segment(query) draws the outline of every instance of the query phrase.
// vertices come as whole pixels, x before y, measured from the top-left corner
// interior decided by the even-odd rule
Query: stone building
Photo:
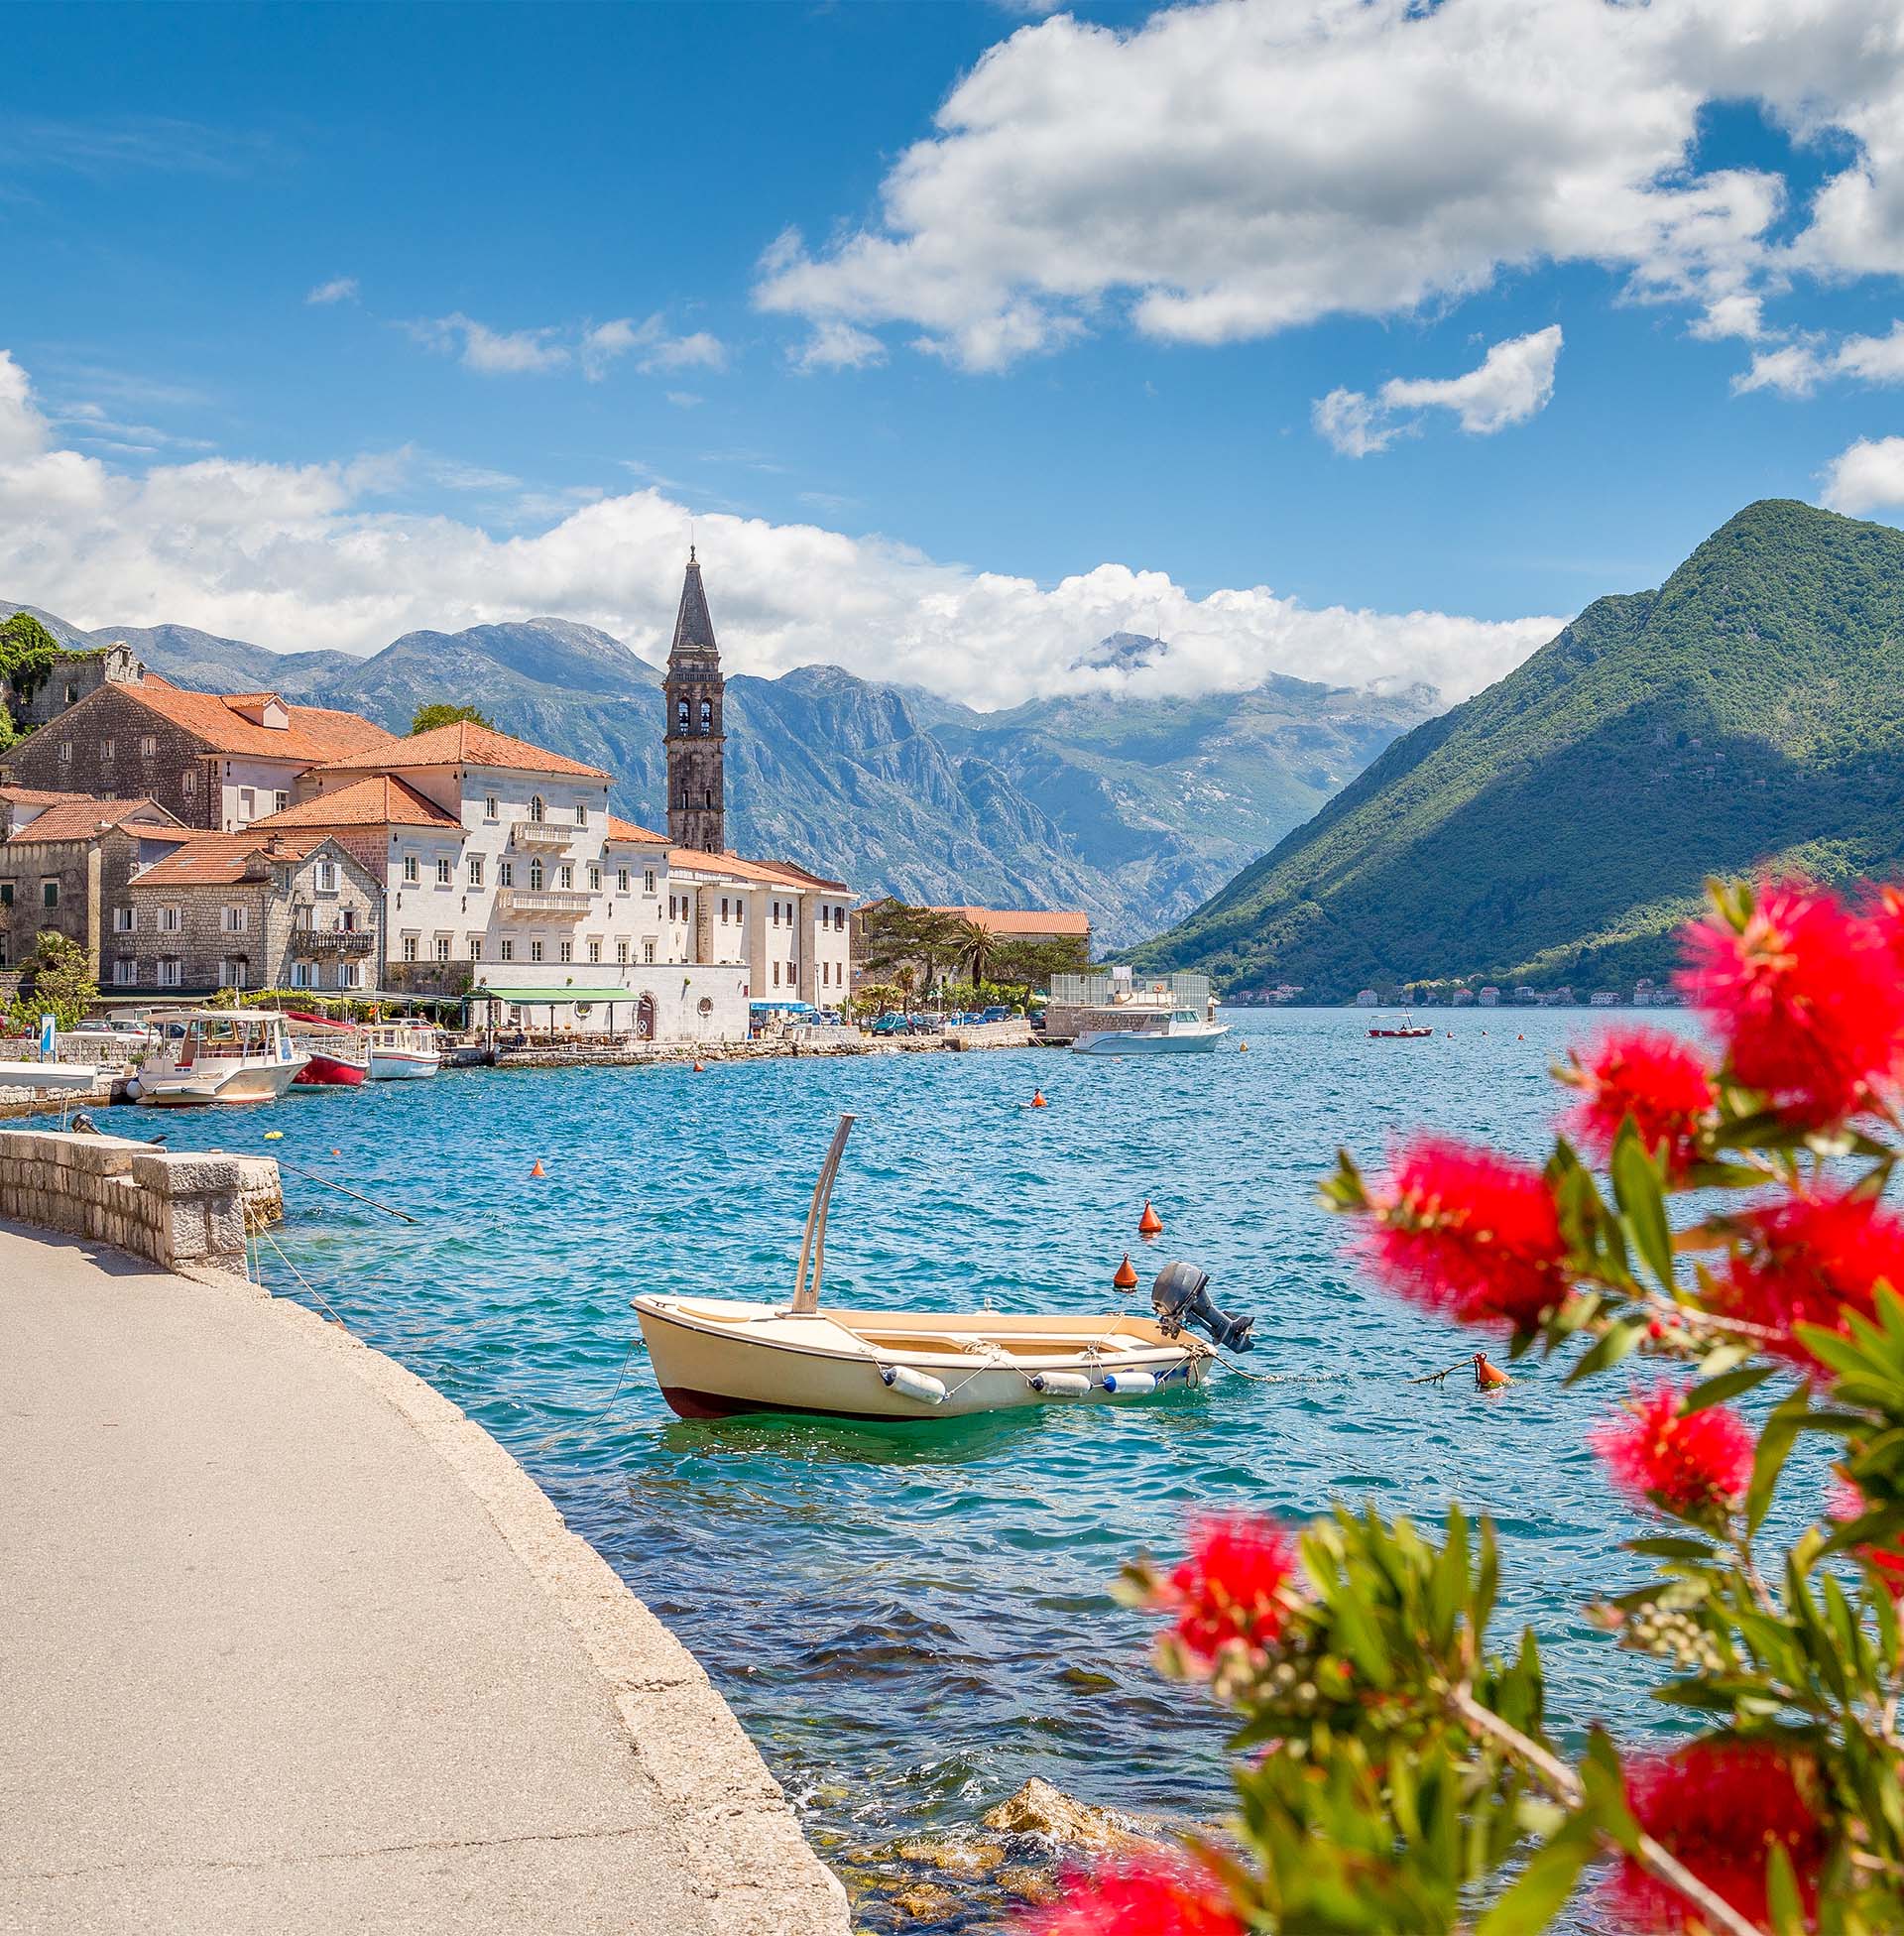
[[[240,834],[199,834],[142,872],[128,886],[131,920],[113,934],[103,990],[153,992],[163,999],[197,997],[223,988],[368,992],[373,988],[382,948],[382,888],[370,870],[337,840],[320,832],[248,832]]]
[[[716,855],[724,853],[724,680],[700,569],[691,546],[664,682],[668,839],[674,846]]]
[[[0,969],[17,968],[34,949],[42,932],[59,932],[85,949],[91,973],[98,979],[117,924],[125,920],[130,883],[144,869],[193,838],[166,809],[150,799],[111,801],[0,786]]]
[[[15,725],[23,729],[41,726],[105,683],[136,683],[146,676],[144,666],[129,647],[121,641],[102,648],[61,650],[45,678],[24,696],[12,686],[0,686],[0,697]]]
[[[291,803],[297,777],[315,763],[392,742],[392,735],[354,713],[289,704],[274,693],[205,694],[177,687],[149,671],[138,681],[102,683],[22,741],[0,763],[0,774],[9,784],[107,798],[151,797],[188,826],[231,833]]]

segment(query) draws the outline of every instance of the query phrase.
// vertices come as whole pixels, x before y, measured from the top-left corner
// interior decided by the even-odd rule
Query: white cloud
[[[1691,325],[1690,333],[1696,338],[1713,341],[1734,338],[1756,340],[1765,333],[1762,310],[1763,299],[1757,294],[1735,293],[1718,298],[1709,302],[1703,315]]]
[[[359,294],[358,278],[350,277],[340,277],[322,283],[310,290],[305,299],[307,304],[321,305],[356,300]]]
[[[1834,348],[1820,335],[1808,335],[1777,349],[1754,354],[1749,370],[1734,378],[1732,387],[1737,394],[1769,389],[1790,397],[1808,397],[1822,383],[1841,376],[1873,385],[1904,382],[1904,321],[1895,321],[1889,333],[1881,337],[1858,335],[1845,337]]]
[[[574,366],[591,382],[602,380],[616,359],[633,354],[637,368],[647,375],[690,368],[724,370],[728,359],[725,346],[707,330],[678,336],[670,334],[660,313],[638,324],[628,316],[599,323],[557,324],[501,333],[459,312],[405,325],[416,339],[442,352],[456,354],[464,366],[484,374],[545,373]]]
[[[1824,472],[1821,501],[1830,508],[1855,517],[1883,508],[1904,506],[1904,436],[1894,435],[1876,439],[1859,439],[1832,460]]]
[[[1544,329],[1494,344],[1477,368],[1452,379],[1393,379],[1384,384],[1373,400],[1363,393],[1339,388],[1315,403],[1312,416],[1316,427],[1341,453],[1358,457],[1383,450],[1395,436],[1415,432],[1417,421],[1395,422],[1397,413],[1433,408],[1454,410],[1465,432],[1488,435],[1533,418],[1551,401],[1563,332],[1558,324]]]
[[[809,372],[822,369],[855,369],[883,363],[887,356],[886,346],[876,334],[837,319],[824,318],[817,321],[805,341],[789,348],[788,359],[800,370]]]
[[[968,369],[995,369],[1125,312],[1141,332],[1169,341],[1215,343],[1267,334],[1335,312],[1389,314],[1468,296],[1509,269],[1545,261],[1603,263],[1639,299],[1698,302],[1708,329],[1748,335],[1754,298],[1792,275],[1904,271],[1904,13],[1889,0],[1681,0],[1641,7],[1599,0],[1213,0],[1163,9],[1128,31],[1058,15],[1021,28],[987,53],[938,109],[932,134],[904,151],[882,182],[878,218],[815,250],[789,232],[763,259],[755,297],[763,308],[864,332],[896,323]],[[1714,101],[1751,101],[1803,142],[1830,136],[1837,165],[1789,246],[1771,234],[1794,189],[1775,169],[1697,169],[1701,110]]]
[[[724,652],[732,668],[773,673],[815,661],[840,664],[871,677],[911,681],[987,707],[1064,689],[1187,693],[1251,686],[1272,670],[1348,684],[1428,679],[1456,698],[1498,676],[1559,629],[1553,617],[1493,623],[1440,613],[1309,608],[1258,584],[1193,597],[1162,574],[1108,561],[1051,586],[936,560],[893,541],[690,507],[657,485],[582,503],[587,488],[519,498],[512,516],[536,527],[505,538],[449,516],[414,516],[366,501],[401,487],[410,467],[444,462],[408,447],[347,462],[293,466],[214,459],[152,466],[136,477],[60,445],[18,363],[0,350],[0,595],[37,604],[85,627],[180,622],[284,650],[325,646],[368,652],[411,628],[450,629],[543,612],[600,625],[653,659],[665,654],[691,522],[707,570]],[[1156,663],[1130,674],[1075,663],[1107,633],[1159,626],[1171,647]]]

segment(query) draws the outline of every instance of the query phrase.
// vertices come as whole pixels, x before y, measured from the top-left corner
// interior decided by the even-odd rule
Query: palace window
[[[402,960],[407,963],[415,963],[418,957],[417,937],[414,935],[405,935],[402,941]]]
[[[545,807],[541,795],[533,795],[530,804],[530,812],[529,816],[532,823],[540,823],[544,820]]]
[[[644,889],[645,894],[653,895],[657,892],[656,875],[654,869],[645,870]]]
[[[468,958],[473,963],[480,963],[483,958],[483,941],[481,936],[472,935],[469,939]]]
[[[440,963],[447,963],[450,959],[451,940],[449,936],[438,936],[435,940],[435,959]]]
[[[346,908],[339,910],[338,931],[347,932],[357,932],[358,914],[356,908]]]
[[[653,964],[655,959],[655,941],[652,938],[646,938],[643,944],[644,954],[643,958],[646,964]]]
[[[512,938],[505,937],[501,939],[499,945],[501,962],[508,963],[514,960],[514,942]]]
[[[568,891],[573,889],[574,881],[574,872],[572,864],[565,863],[560,865],[558,872],[558,885],[561,890]]]
[[[545,876],[542,861],[538,858],[534,858],[530,866],[529,886],[532,891],[541,891],[544,885]]]
[[[773,962],[773,980],[774,986],[778,987],[780,980],[780,964],[777,959]]]
[[[592,938],[587,942],[588,952],[588,959],[591,964],[600,963],[602,956],[602,944],[598,938]]]
[[[498,877],[499,886],[506,888],[513,886],[513,862],[506,860],[499,860]]]
[[[599,865],[591,864],[588,868],[588,888],[591,893],[600,893],[603,883],[602,871]]]
[[[419,880],[419,866],[417,857],[412,853],[404,857],[403,868],[403,879],[406,884],[416,884]]]
[[[617,962],[622,965],[628,965],[630,958],[630,951],[629,942],[625,937],[617,941]]]
[[[439,857],[436,862],[436,884],[447,888],[453,884],[453,863],[449,858]]]
[[[570,963],[572,959],[572,942],[565,939],[558,943],[558,960],[563,963]]]
[[[587,822],[588,812],[586,801],[575,804],[575,819],[578,826],[585,826]]]
[[[499,818],[499,805],[497,795],[487,795],[484,802],[484,816],[486,820],[493,822]]]
[[[617,892],[623,894],[629,893],[631,886],[631,872],[627,867],[623,867],[618,870],[617,879]]]
[[[539,940],[533,940],[530,945],[531,951],[531,962],[539,963],[543,958],[543,943]]]
[[[471,856],[467,864],[467,883],[470,889],[481,890],[484,882],[484,865],[483,858],[479,856]]]
[[[729,898],[723,896],[720,906],[720,919],[723,924],[729,924],[729,910],[730,907]]]

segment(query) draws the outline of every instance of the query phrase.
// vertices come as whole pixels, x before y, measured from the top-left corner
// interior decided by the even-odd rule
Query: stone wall
[[[156,799],[186,825],[216,830],[220,824],[216,767],[196,737],[134,698],[120,685],[108,683],[99,687],[12,748],[2,768],[9,783],[25,786],[104,797]]]
[[[0,1215],[111,1244],[169,1269],[191,1267],[245,1275],[246,1181],[259,1191],[276,1182],[261,1175],[248,1179],[240,1159],[227,1155],[161,1152],[150,1146],[117,1138],[26,1130],[0,1130]]]

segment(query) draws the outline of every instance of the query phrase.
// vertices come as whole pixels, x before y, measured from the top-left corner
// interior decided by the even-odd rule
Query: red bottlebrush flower
[[[1583,1057],[1576,1053],[1569,1076],[1585,1094],[1567,1121],[1574,1134],[1603,1161],[1609,1157],[1623,1122],[1630,1115],[1648,1150],[1664,1146],[1669,1173],[1681,1177],[1695,1158],[1700,1122],[1717,1103],[1717,1090],[1702,1058],[1690,1044],[1663,1030],[1635,1028],[1608,1032]]]
[[[1694,1514],[1726,1513],[1735,1509],[1749,1483],[1755,1442],[1745,1422],[1725,1406],[1712,1406],[1689,1415],[1682,1414],[1683,1389],[1662,1382],[1646,1392],[1635,1392],[1621,1414],[1603,1423],[1590,1434],[1590,1442],[1619,1487],[1642,1502],[1656,1496],[1675,1511]]]
[[[1689,928],[1686,943],[1688,965],[1679,982],[1719,1029],[1727,1043],[1731,1069],[1741,1083],[1766,1093],[1775,1108],[1796,1123],[1814,1127],[1844,1119],[1869,1103],[1872,1086],[1891,1073],[1904,1040],[1904,978],[1877,922],[1856,917],[1836,899],[1807,883],[1765,885],[1741,933],[1716,915]]]
[[[1895,1600],[1904,1601],[1904,1533],[1897,1533],[1882,1545],[1862,1544],[1853,1549],[1857,1557],[1875,1571]],[[1844,1525],[1861,1517],[1869,1507],[1860,1489],[1850,1480],[1840,1477],[1834,1481],[1828,1509],[1831,1517]]]
[[[1714,1302],[1721,1314],[1767,1327],[1776,1334],[1768,1348],[1810,1367],[1815,1362],[1791,1332],[1801,1322],[1844,1331],[1845,1309],[1871,1315],[1880,1280],[1904,1291],[1904,1222],[1862,1196],[1799,1196],[1746,1212],[1734,1220],[1734,1245],[1725,1275],[1716,1281]]]
[[[1189,1556],[1172,1571],[1155,1604],[1177,1614],[1174,1633],[1189,1656],[1210,1665],[1225,1644],[1240,1640],[1254,1651],[1263,1649],[1280,1635],[1286,1612],[1285,1592],[1297,1578],[1298,1563],[1292,1542],[1280,1528],[1265,1519],[1237,1516],[1205,1518],[1192,1527]]]
[[[1640,1826],[1754,1926],[1769,1927],[1765,1865],[1773,1845],[1784,1847],[1808,1910],[1815,1903],[1819,1876],[1828,1853],[1829,1834],[1811,1799],[1813,1768],[1766,1742],[1709,1741],[1626,1764],[1626,1799]],[[1625,1858],[1606,1888],[1606,1905],[1626,1929],[1649,1932],[1684,1930],[1698,1915],[1692,1903]]]
[[[1135,1858],[1090,1875],[1068,1878],[1064,1900],[1018,1918],[1013,1926],[1025,1936],[1247,1936],[1247,1926],[1218,1881],[1185,1861],[1159,1856]]]
[[[1540,1171],[1495,1152],[1436,1138],[1422,1138],[1396,1150],[1386,1191],[1374,1198],[1374,1227],[1362,1247],[1368,1265],[1405,1297],[1466,1322],[1505,1321],[1517,1329],[1532,1329],[1543,1311],[1562,1302],[1568,1291],[1567,1250],[1553,1193]]]

